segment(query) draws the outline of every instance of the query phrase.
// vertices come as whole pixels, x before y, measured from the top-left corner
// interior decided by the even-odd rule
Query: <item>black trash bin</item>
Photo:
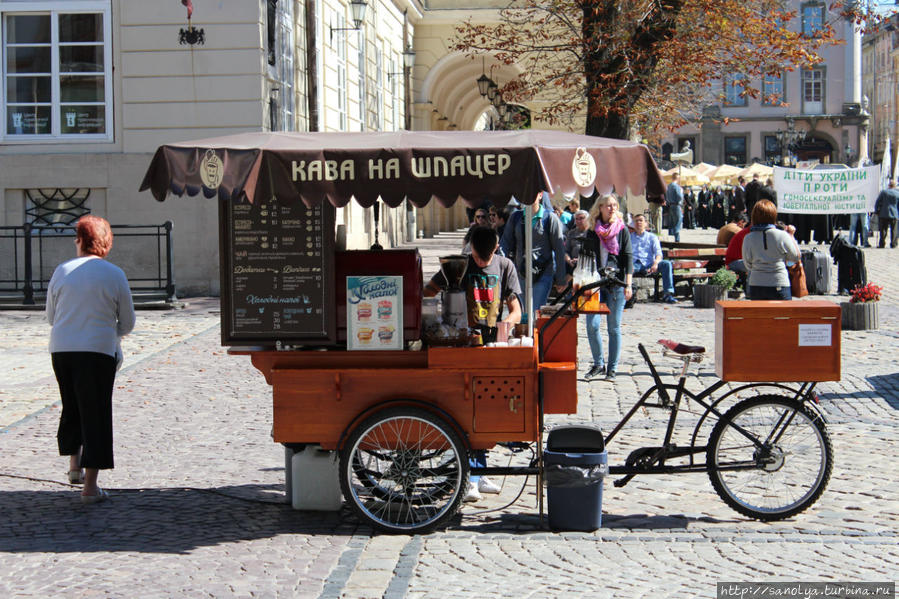
[[[549,525],[556,530],[594,531],[601,526],[603,480],[608,472],[607,459],[602,432],[598,427],[587,425],[569,425],[555,428],[549,432],[543,457],[545,482],[547,489]]]

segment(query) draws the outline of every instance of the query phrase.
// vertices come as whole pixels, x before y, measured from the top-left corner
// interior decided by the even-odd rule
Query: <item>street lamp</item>
[[[405,75],[408,70],[414,68],[416,54],[410,45],[403,51],[403,64],[404,68],[403,71],[397,72],[391,72],[387,73],[388,77],[392,79],[394,76]]]
[[[486,96],[489,101],[493,102],[498,92],[498,85],[490,79],[488,86]]]
[[[482,57],[482,75],[476,80],[479,93],[483,98],[487,95],[492,79],[486,76],[485,69],[485,59],[486,58]]]
[[[787,166],[788,151],[791,156],[796,146],[804,140],[807,133],[801,130],[794,129],[794,120],[791,118],[787,118],[787,130],[779,130],[774,133],[777,139],[781,150],[782,165]]]
[[[352,27],[344,27],[340,28],[330,27],[330,33],[331,39],[333,42],[333,33],[336,31],[347,31],[360,30],[363,23],[367,8],[367,0],[352,0],[350,4],[352,19],[354,26]]]

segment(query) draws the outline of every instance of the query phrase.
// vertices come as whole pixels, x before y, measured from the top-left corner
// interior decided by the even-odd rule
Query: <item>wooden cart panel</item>
[[[470,445],[475,448],[489,448],[501,441],[529,441],[536,438],[537,415],[535,377],[534,370],[508,370],[498,375],[496,371],[429,370],[425,369],[337,370],[276,369],[271,371],[274,407],[274,441],[284,443],[319,443],[326,449],[336,449],[341,436],[355,419],[365,411],[398,400],[411,400],[428,404],[445,413],[467,432]]]

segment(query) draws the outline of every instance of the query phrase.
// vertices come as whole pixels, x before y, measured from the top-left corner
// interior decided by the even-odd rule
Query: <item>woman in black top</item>
[[[629,231],[619,210],[618,198],[613,194],[603,195],[590,210],[590,227],[584,240],[582,251],[591,253],[595,257],[598,270],[610,265],[616,269],[618,277],[625,281],[625,287],[615,286],[601,289],[600,301],[606,304],[610,310],[607,320],[607,328],[609,339],[609,351],[607,363],[603,359],[603,351],[600,327],[600,314],[590,314],[586,316],[587,335],[594,362],[585,377],[589,379],[605,374],[607,380],[614,380],[621,349],[621,335],[620,324],[626,300],[632,297],[633,260]]]

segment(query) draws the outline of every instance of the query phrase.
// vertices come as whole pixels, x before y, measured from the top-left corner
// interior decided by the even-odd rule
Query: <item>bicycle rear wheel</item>
[[[707,449],[708,476],[718,495],[737,512],[756,519],[768,521],[784,519],[801,512],[814,503],[824,491],[832,471],[832,447],[828,433],[820,417],[794,399],[775,395],[763,395],[742,401],[727,411],[711,432]]]
[[[386,409],[371,416],[353,431],[341,452],[340,481],[343,495],[360,518],[380,530],[393,533],[425,533],[444,524],[457,513],[468,484],[468,453],[462,439],[446,421],[423,409],[404,406]]]

